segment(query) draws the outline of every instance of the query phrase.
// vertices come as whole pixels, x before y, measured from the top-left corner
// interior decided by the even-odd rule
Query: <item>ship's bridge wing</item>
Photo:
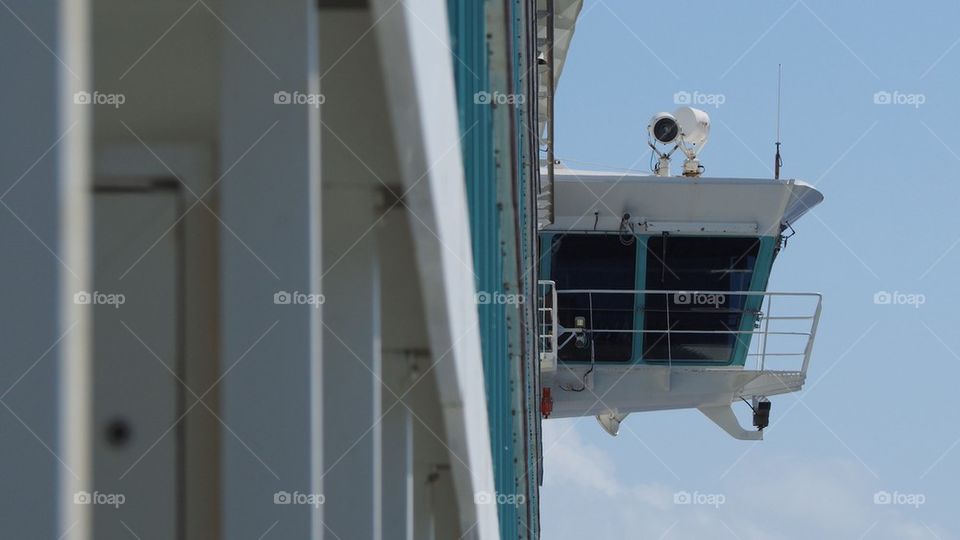
[[[772,264],[783,245],[781,233],[824,198],[813,186],[798,180],[651,176],[560,169],[555,178],[555,222],[540,232],[540,293],[538,297],[542,385],[549,390],[549,414],[554,417],[596,416],[610,434],[630,412],[694,407],[737,439],[759,439],[762,432],[741,429],[730,408],[732,401],[749,400],[755,412],[755,426],[762,430],[768,423],[769,396],[801,390],[805,380],[821,309],[820,294],[767,291]]]

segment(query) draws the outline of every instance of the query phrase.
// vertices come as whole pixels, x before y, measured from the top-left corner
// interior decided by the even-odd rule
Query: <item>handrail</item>
[[[541,364],[542,369],[550,371],[555,370],[558,357],[558,345],[559,333],[557,311],[557,294],[555,282],[550,280],[541,280],[537,282],[541,293],[538,299],[538,345]],[[545,300],[550,297],[549,307]]]
[[[687,293],[691,294],[743,296],[781,296],[812,297],[822,298],[822,294],[814,292],[762,291],[732,291],[710,290],[678,289],[674,290],[654,289],[566,289],[562,290],[557,290],[557,294],[566,294],[577,293],[584,294],[588,293],[603,294],[636,294],[640,293],[647,294],[683,294]]]
[[[644,334],[648,333],[653,334],[727,334],[731,335],[736,334],[746,334],[755,335],[763,332],[744,330],[670,330],[664,329],[642,330],[610,329],[587,329],[586,332],[601,333],[623,333]],[[784,335],[811,336],[810,332],[769,332],[770,335]]]
[[[559,362],[559,352],[571,339],[559,340],[564,334],[581,335],[585,333],[630,334],[650,334],[665,335],[667,342],[666,359],[658,360],[672,367],[678,364],[673,357],[672,335],[696,335],[701,334],[734,336],[745,348],[742,358],[756,359],[756,366],[759,372],[769,371],[766,364],[767,358],[803,358],[799,373],[806,374],[822,311],[822,297],[821,293],[785,291],[721,291],[629,289],[575,289],[557,290],[555,281],[540,281],[541,286],[547,286],[543,293],[549,292],[551,307],[548,314],[541,309],[541,341],[554,355]],[[704,295],[714,295],[722,298],[724,303],[728,297],[761,298],[759,306],[755,304],[746,309],[746,299],[738,308],[727,308],[726,313],[738,313],[754,317],[755,328],[751,329],[728,328],[720,330],[673,329],[670,296],[692,295],[698,298]],[[594,295],[642,295],[648,299],[654,295],[664,296],[668,299],[665,304],[654,309],[636,307],[623,310],[630,313],[637,309],[647,313],[666,313],[666,326],[661,329],[634,328],[630,329],[614,328],[608,329],[594,328]],[[560,307],[557,300],[564,295],[578,295],[588,296],[588,307],[583,308],[588,313],[589,327],[580,329],[568,329],[558,326]],[[812,315],[808,314],[811,305],[792,305],[800,302],[777,302],[784,314],[772,314],[771,309],[773,297],[807,298],[815,302]],[[797,336],[806,339],[799,352],[790,351],[791,347],[776,347],[776,336]],[[809,321],[809,328],[778,328],[776,324],[783,321]],[[760,337],[756,343],[752,343],[750,337],[743,339],[743,335]],[[774,340],[773,352],[768,349],[768,343]],[[694,303],[695,307],[704,308],[708,306]],[[543,324],[550,323],[549,333]],[[639,306],[645,306],[650,302],[644,301]],[[543,339],[549,339],[551,343],[544,343]],[[596,360],[591,353],[591,363]],[[549,313],[550,321],[545,318]]]

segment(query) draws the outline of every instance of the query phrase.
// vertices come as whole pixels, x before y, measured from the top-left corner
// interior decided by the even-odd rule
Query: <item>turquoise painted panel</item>
[[[537,55],[528,53],[533,42],[530,30],[535,14],[528,11],[529,2],[517,0],[502,3],[447,1],[452,51],[451,60],[455,75],[460,129],[477,291],[488,295],[520,293],[532,299],[536,293],[536,256],[535,211],[536,147],[522,125],[535,125],[535,96],[529,93],[532,62]],[[534,310],[491,302],[478,304],[478,310],[495,485],[498,494],[524,494],[527,503],[519,505],[497,505],[501,538],[537,538],[539,529],[538,496],[540,437],[539,390],[539,360],[536,354],[536,319]],[[523,94],[527,104],[503,116],[487,102],[477,104],[476,95],[497,91]],[[510,43],[507,68],[496,72],[489,62],[490,42]]]
[[[493,138],[493,115],[491,107],[477,105],[475,96],[490,89],[486,34],[485,6],[483,2],[463,2],[449,0],[448,9],[453,54],[451,60],[455,75],[462,147],[477,293],[490,296],[503,292],[503,259],[500,251],[501,235]],[[495,487],[498,492],[513,493],[514,463],[514,420],[512,414],[506,314],[506,306],[495,302],[477,304],[479,321]],[[498,508],[501,536],[505,538],[515,538],[517,517],[510,507]]]
[[[777,239],[773,237],[761,237],[759,250],[749,289],[751,291],[766,291],[772,267]],[[744,309],[746,313],[741,319],[740,331],[749,331],[753,329],[757,321],[757,316],[753,314],[761,308],[763,303],[763,297],[758,295],[748,297]],[[745,364],[750,345],[751,336],[747,334],[740,334],[741,338],[737,343],[733,356],[731,364],[741,366]]]
[[[539,233],[540,245],[540,251],[541,255],[539,263],[540,279],[543,280],[551,280],[552,254],[552,245],[554,234],[552,233]]]
[[[632,363],[639,363],[643,361],[644,347],[644,334],[640,332],[644,327],[645,307],[645,295],[637,294],[634,299],[634,330],[638,331],[634,335],[632,357]],[[634,290],[642,290],[646,288],[645,279],[646,275],[647,247],[647,242],[650,237],[645,235],[639,236],[638,234],[636,242],[635,283]]]

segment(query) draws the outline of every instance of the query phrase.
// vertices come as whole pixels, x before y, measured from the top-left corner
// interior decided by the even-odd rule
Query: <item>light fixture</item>
[[[669,176],[670,158],[673,152],[679,149],[685,154],[686,158],[683,168],[683,176],[696,177],[702,173],[703,168],[697,159],[698,154],[709,139],[710,123],[709,115],[704,111],[690,107],[680,107],[673,113],[661,112],[654,115],[648,125],[648,132],[650,139],[648,143],[658,157],[658,162],[653,171],[659,176]],[[675,145],[668,151],[661,151],[656,145]]]
[[[765,398],[754,398],[753,411],[753,424],[759,431],[769,426],[771,407],[771,402]]]
[[[574,331],[575,339],[575,346],[580,349],[585,349],[588,345],[585,329],[585,317],[579,316],[575,318],[575,327]]]

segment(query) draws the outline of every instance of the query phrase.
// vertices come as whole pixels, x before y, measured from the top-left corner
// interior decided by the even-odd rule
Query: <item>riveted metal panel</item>
[[[497,504],[502,538],[537,538],[538,529],[538,501],[540,437],[538,359],[533,331],[535,327],[534,301],[503,302],[503,298],[534,299],[536,278],[535,194],[531,191],[537,172],[536,136],[527,127],[535,124],[536,90],[535,78],[535,10],[531,1],[465,2],[450,0],[448,6],[457,96],[478,298],[478,306],[495,483],[498,494],[520,504]],[[497,102],[496,95],[512,96],[508,104]],[[496,63],[490,60],[497,50],[503,52]]]

